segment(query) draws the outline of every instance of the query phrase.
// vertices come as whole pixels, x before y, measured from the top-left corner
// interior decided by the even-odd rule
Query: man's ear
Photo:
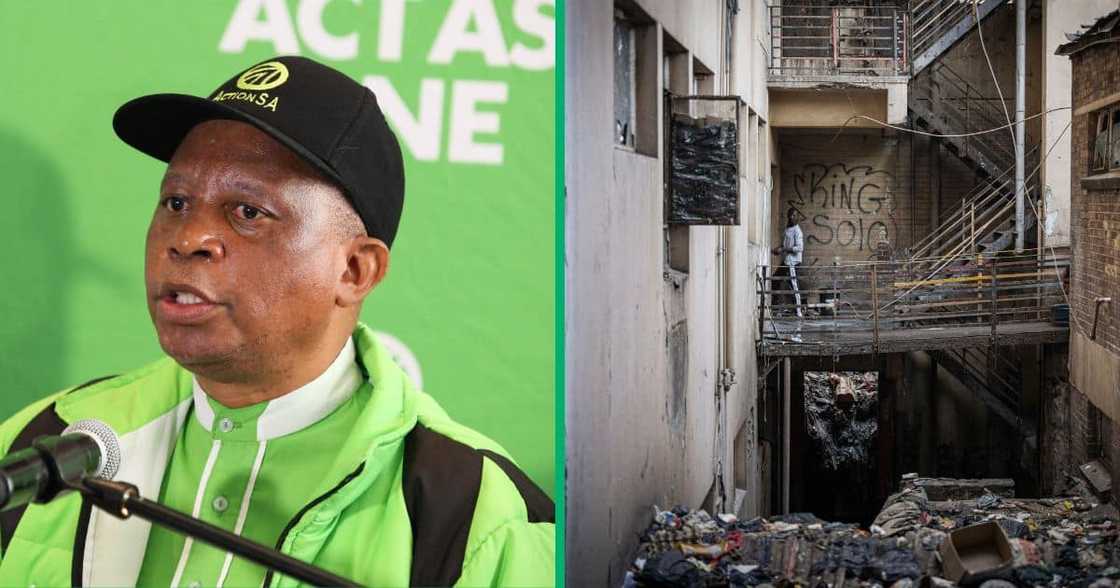
[[[352,239],[346,250],[346,267],[340,279],[336,301],[340,306],[347,307],[360,305],[366,296],[381,282],[388,270],[390,256],[388,248],[382,240],[366,236],[357,236]]]

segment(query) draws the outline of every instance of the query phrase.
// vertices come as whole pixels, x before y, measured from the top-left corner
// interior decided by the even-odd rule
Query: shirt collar
[[[209,398],[196,379],[192,377],[194,414],[200,425],[217,438],[228,436],[232,439],[252,439],[264,441],[290,434],[308,427],[330,414],[350,397],[361,383],[362,375],[356,363],[356,354],[353,339],[349,338],[335,359],[325,371],[306,385],[267,402],[235,409],[230,409]],[[255,435],[245,429],[255,423]],[[219,429],[214,431],[217,420]]]

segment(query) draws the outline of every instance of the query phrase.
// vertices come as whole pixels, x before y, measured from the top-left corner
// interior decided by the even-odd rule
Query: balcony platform
[[[884,90],[894,88],[901,85],[904,89],[910,80],[909,75],[897,75],[881,74],[873,72],[831,72],[793,71],[785,72],[773,70],[768,75],[768,87],[776,89],[789,89],[794,90],[803,89],[838,88],[860,88]]]
[[[1026,322],[1010,322],[997,325],[994,332],[990,324],[937,326],[910,326],[903,328],[880,328],[876,345],[872,321],[855,319],[831,319],[815,317],[810,319],[782,318],[766,321],[759,350],[762,355],[775,357],[848,355],[948,349],[963,347],[982,347],[994,343],[1001,346],[1066,342],[1069,338],[1069,327],[1056,325],[1048,321]]]

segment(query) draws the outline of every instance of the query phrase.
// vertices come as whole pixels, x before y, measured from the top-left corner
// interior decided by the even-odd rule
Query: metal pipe
[[[782,408],[783,412],[782,429],[782,511],[787,515],[790,511],[790,485],[791,433],[790,429],[791,423],[791,361],[789,357],[783,357],[783,395]]]
[[[728,368],[726,343],[727,337],[724,324],[727,299],[725,270],[727,257],[724,240],[726,227],[717,227],[716,266],[715,270],[716,284],[716,318],[715,339],[717,355],[717,377],[715,395],[716,446],[713,451],[714,463],[714,483],[716,489],[713,508],[717,512],[726,512],[726,494],[724,480],[724,469],[727,462],[727,445],[726,440],[727,406],[726,402],[727,390],[724,386],[726,374]]]
[[[1015,126],[1015,188],[1016,200],[1015,217],[1016,237],[1015,246],[1017,252],[1022,252],[1024,248],[1025,226],[1025,133],[1026,65],[1026,18],[1027,0],[1016,0],[1016,84],[1015,107],[1016,111]]]

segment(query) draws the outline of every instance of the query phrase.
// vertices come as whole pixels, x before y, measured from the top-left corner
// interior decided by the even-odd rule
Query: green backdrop
[[[417,360],[424,386],[455,418],[499,440],[546,492],[553,493],[554,459],[554,2],[550,0],[394,0],[52,1],[0,0],[0,234],[4,235],[0,319],[0,418],[54,390],[143,365],[161,355],[146,309],[143,282],[143,245],[164,165],[125,146],[111,130],[111,115],[124,101],[146,93],[177,92],[205,95],[242,68],[276,54],[297,52],[332,65],[374,88],[404,147],[407,183],[404,213],[387,280],[367,300],[362,320],[402,342]]]

